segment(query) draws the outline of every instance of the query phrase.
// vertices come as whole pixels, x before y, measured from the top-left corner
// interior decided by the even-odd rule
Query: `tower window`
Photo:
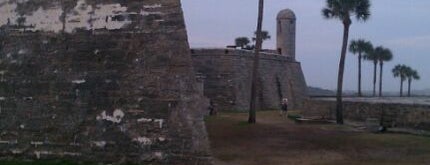
[[[281,21],[278,21],[278,26],[280,27],[278,27],[280,32],[282,32],[282,28]]]

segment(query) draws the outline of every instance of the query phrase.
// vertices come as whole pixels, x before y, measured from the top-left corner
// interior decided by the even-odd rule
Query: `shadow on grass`
[[[95,163],[78,163],[70,161],[61,160],[61,161],[48,160],[44,161],[31,161],[13,160],[0,160],[0,164],[3,165],[98,165]]]
[[[0,160],[0,165],[100,165],[100,163],[82,162],[79,163],[77,162],[65,160],[39,160],[33,161],[25,160]],[[136,165],[134,164],[125,164],[128,165]]]
[[[233,113],[220,113],[219,116],[210,117],[206,123],[213,153],[215,158],[219,161],[221,165],[228,164],[243,164],[250,165],[269,164],[273,165],[296,164],[326,164],[335,165],[348,164],[352,165],[373,164],[430,164],[430,139],[427,137],[399,134],[374,134],[357,130],[355,128],[344,125],[328,124],[296,124],[293,119],[299,116],[292,112],[288,120],[284,117],[280,117],[277,111],[271,112],[258,112],[257,117],[257,124],[249,124],[246,122],[247,114]]]

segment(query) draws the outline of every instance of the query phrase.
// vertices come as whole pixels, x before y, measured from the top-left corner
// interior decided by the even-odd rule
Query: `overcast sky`
[[[421,76],[421,80],[413,84],[414,89],[430,89],[430,0],[372,0],[371,17],[366,23],[354,21],[351,27],[350,39],[362,38],[370,41],[376,46],[383,46],[391,49],[394,55],[393,61],[385,64],[384,71],[384,91],[398,91],[400,82],[392,76],[391,69],[397,64],[405,64],[417,69]],[[297,15],[297,59],[301,62],[308,85],[330,89],[336,89],[338,64],[341,46],[343,27],[339,20],[326,20],[321,15],[321,10],[325,4],[325,0],[266,0],[264,23],[264,30],[269,31],[272,36],[276,35],[276,13],[285,8],[291,8]],[[191,47],[224,47],[229,44],[233,44],[235,38],[241,36],[251,37],[256,28],[257,6],[257,0],[182,0],[190,43]],[[344,83],[347,90],[355,90],[357,86],[357,57],[348,53]],[[363,65],[363,90],[370,90],[372,86],[372,74],[373,64],[366,61]],[[264,43],[264,48],[274,49],[276,44],[275,37]]]

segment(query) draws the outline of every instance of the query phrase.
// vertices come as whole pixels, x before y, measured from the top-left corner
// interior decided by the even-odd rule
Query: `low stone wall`
[[[251,83],[251,74],[254,56],[253,51],[233,49],[191,49],[193,64],[196,72],[203,77],[204,95],[212,100],[217,106],[219,110],[230,111],[247,111],[249,106]],[[265,52],[261,54],[259,71],[260,75],[258,87],[259,93],[257,101],[258,107],[263,110],[274,109],[279,109],[281,98],[289,98],[291,104],[290,109],[296,109],[301,108],[307,96],[307,87],[300,63],[288,57],[268,52]]]
[[[394,126],[399,127],[413,128],[417,129],[430,130],[430,105],[422,104],[400,103],[386,102],[380,101],[382,102],[374,101],[376,102],[357,101],[351,100],[345,100],[343,104],[343,114],[345,119],[353,120],[358,121],[364,121],[368,118],[374,118],[388,120],[392,121]],[[304,108],[302,112],[305,117],[321,117],[334,119],[335,115],[336,103],[334,99],[320,98],[314,98],[306,100]]]

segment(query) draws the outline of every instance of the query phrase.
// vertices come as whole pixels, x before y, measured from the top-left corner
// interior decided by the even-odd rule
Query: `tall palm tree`
[[[351,41],[349,48],[349,51],[354,54],[358,54],[358,96],[360,97],[362,96],[361,87],[361,75],[362,61],[363,55],[364,53],[369,54],[373,48],[373,46],[371,43],[371,42],[360,39],[359,40],[355,40]]]
[[[377,69],[378,59],[378,55],[374,53],[374,49],[372,48],[369,53],[367,53],[364,57],[364,59],[369,61],[373,62],[374,67],[373,70],[373,92],[372,96],[375,97],[376,95],[376,90],[377,74]]]
[[[255,54],[253,67],[252,74],[251,95],[250,106],[249,114],[248,123],[256,123],[256,110],[257,90],[258,76],[259,76],[258,72],[259,62],[259,58],[263,40],[262,39],[262,28],[264,9],[264,0],[259,0],[258,11],[257,29],[256,32],[256,41]]]
[[[379,85],[379,97],[383,96],[382,95],[382,93],[383,69],[384,62],[389,61],[390,61],[394,58],[393,57],[391,50],[388,49],[381,46],[375,48],[374,52],[377,56],[379,62],[380,68]]]
[[[392,70],[393,76],[395,77],[399,77],[400,79],[400,97],[404,96],[403,95],[403,82],[406,80],[407,76],[407,72],[410,68],[407,66],[398,64],[398,65],[395,66]]]
[[[419,80],[420,78],[420,77],[417,71],[413,69],[408,69],[407,73],[406,74],[408,81],[408,97],[411,97],[411,86],[412,80]]]
[[[323,16],[328,19],[339,19],[343,24],[344,29],[343,36],[343,40],[340,59],[339,66],[338,77],[337,90],[336,101],[337,99],[336,108],[336,119],[338,124],[343,124],[342,103],[342,97],[343,81],[345,62],[346,55],[348,43],[349,31],[350,26],[352,23],[351,16],[355,16],[356,19],[360,21],[365,21],[369,18],[370,14],[370,4],[369,0],[326,0],[326,7],[322,11]]]
[[[239,37],[235,39],[235,46],[240,47],[243,49],[250,43],[250,41],[248,37]]]
[[[6,33],[4,28],[2,27],[0,27],[0,53],[2,51],[3,47],[3,43],[4,37]]]

